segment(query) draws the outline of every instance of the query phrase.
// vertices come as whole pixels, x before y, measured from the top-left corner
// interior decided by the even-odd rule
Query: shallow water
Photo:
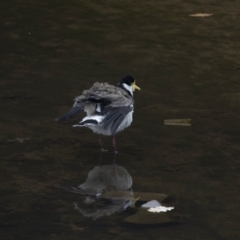
[[[64,1],[10,0],[0,4],[0,12],[2,17],[1,38],[1,74],[0,87],[1,129],[0,145],[1,149],[0,186],[0,239],[94,239],[239,239],[239,159],[240,121],[239,108],[240,101],[239,72],[240,37],[239,26],[239,3],[232,1],[158,1],[78,1],[74,0]],[[73,202],[82,202],[83,196],[54,186],[70,186],[75,187],[84,182],[90,171],[99,165],[100,155],[97,136],[87,129],[70,128],[78,119],[62,124],[54,122],[55,118],[71,107],[73,98],[96,81],[108,82],[114,85],[125,74],[132,74],[142,90],[135,93],[135,104],[134,121],[131,127],[117,135],[117,146],[119,153],[115,160],[117,164],[125,168],[132,178],[132,192],[147,192],[162,193],[170,195],[180,220],[173,224],[151,225],[126,224],[123,220],[135,213],[133,208],[94,220],[84,216],[74,208]],[[164,125],[164,119],[192,119],[191,126],[172,126]],[[108,165],[114,163],[114,157],[111,151],[102,155],[101,165]],[[190,17],[191,13],[214,13],[211,17],[200,18]],[[111,138],[105,138],[105,147],[111,149]]]

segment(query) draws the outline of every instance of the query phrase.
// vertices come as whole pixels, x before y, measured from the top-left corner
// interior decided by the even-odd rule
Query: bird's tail
[[[84,118],[83,118],[81,122],[78,122],[80,123],[72,126],[74,127],[90,126],[94,126],[98,125],[102,121],[104,117],[99,115],[94,115],[92,116],[88,116]]]

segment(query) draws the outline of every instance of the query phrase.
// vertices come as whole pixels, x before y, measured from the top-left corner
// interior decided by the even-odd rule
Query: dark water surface
[[[63,1],[9,0],[0,2],[1,25],[0,32],[1,53],[0,57],[1,71],[0,87],[1,129],[0,145],[1,149],[0,186],[0,239],[147,239],[162,239],[166,240],[187,239],[240,239],[239,196],[240,115],[239,111],[240,97],[239,70],[240,42],[239,14],[240,4],[236,1],[223,0],[219,1],[212,0],[134,1],[87,1],[75,0]],[[97,81],[108,82],[114,84],[127,73],[134,76],[142,90],[135,93],[135,104],[134,121],[131,127],[117,135],[117,146],[119,151],[116,162],[125,168],[133,180],[132,191],[165,193],[175,198],[175,210],[184,220],[177,224],[151,226],[147,225],[127,224],[123,222],[134,210],[129,210],[94,220],[84,216],[74,208],[73,202],[82,202],[83,196],[54,186],[58,185],[77,186],[84,182],[89,172],[99,164],[99,149],[97,136],[87,129],[76,129],[70,127],[76,120],[61,124],[54,123],[54,119],[70,107],[74,97]],[[164,119],[187,119],[192,119],[192,126],[164,126]],[[102,157],[102,163],[108,165],[113,162],[113,154],[105,153]],[[194,13],[213,13],[213,16],[204,18],[190,17]],[[110,149],[111,139],[105,137],[105,143]]]

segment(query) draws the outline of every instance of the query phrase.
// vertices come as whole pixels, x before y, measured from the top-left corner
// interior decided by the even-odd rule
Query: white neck
[[[130,92],[131,96],[133,96],[132,86],[126,85],[128,84],[123,83],[122,85],[124,88],[125,89]]]

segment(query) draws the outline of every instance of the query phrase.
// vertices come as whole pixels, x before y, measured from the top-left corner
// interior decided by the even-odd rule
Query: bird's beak
[[[136,84],[136,82],[135,80],[132,84],[132,88],[134,92],[136,90],[134,89],[141,90]]]

